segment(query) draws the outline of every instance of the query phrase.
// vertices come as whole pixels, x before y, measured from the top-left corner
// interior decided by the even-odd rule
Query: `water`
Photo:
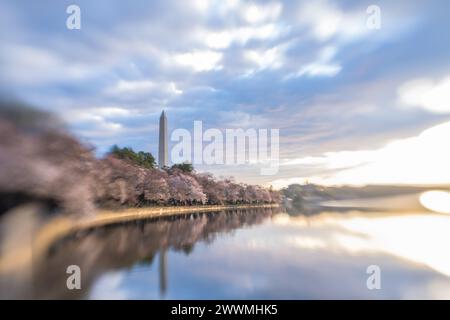
[[[39,298],[115,299],[333,299],[357,298],[380,299],[409,298],[432,299],[450,298],[450,257],[447,252],[450,241],[450,216],[432,213],[424,210],[389,211],[349,209],[337,212],[328,209],[307,216],[298,211],[288,214],[282,210],[268,209],[196,214],[175,218],[143,221],[105,227],[69,237],[52,247],[43,263],[33,268],[33,294]],[[66,267],[72,264],[80,265],[82,275],[82,289],[69,291],[66,287]],[[369,265],[378,265],[381,271],[381,290],[368,290],[366,283],[369,276],[366,271]]]

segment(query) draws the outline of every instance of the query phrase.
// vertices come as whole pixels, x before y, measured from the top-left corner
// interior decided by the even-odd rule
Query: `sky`
[[[192,130],[194,121],[202,121],[204,128],[279,129],[279,171],[273,175],[261,175],[260,163],[236,166],[216,165],[196,165],[198,171],[209,171],[219,176],[234,176],[238,181],[283,187],[290,183],[314,182],[329,185],[355,184],[450,184],[450,151],[448,145],[450,130],[450,4],[446,1],[245,1],[241,0],[147,1],[140,0],[118,1],[22,1],[0,0],[0,33],[2,41],[0,56],[1,96],[22,101],[60,116],[71,132],[85,143],[94,146],[98,156],[105,154],[113,144],[151,152],[157,157],[158,119],[163,108],[168,115],[169,135],[177,128]],[[81,30],[71,30],[66,27],[67,6],[77,4],[81,13]],[[379,7],[381,17],[379,29],[368,29],[367,21],[371,14],[366,11],[371,4]]]

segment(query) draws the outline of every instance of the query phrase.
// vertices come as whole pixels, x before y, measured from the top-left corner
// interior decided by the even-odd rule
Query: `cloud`
[[[217,15],[222,18],[228,18],[232,17],[235,18],[239,17],[248,24],[258,24],[276,20],[282,12],[283,4],[279,2],[273,2],[261,3],[238,0],[214,0],[210,1],[206,0],[194,0],[192,3],[195,10],[209,16]]]
[[[0,54],[0,62],[2,66],[2,77],[8,76],[5,81],[23,85],[31,85],[62,81],[71,81],[84,79],[99,71],[99,67],[91,68],[82,63],[71,62],[65,61],[65,59],[56,53],[43,47],[27,45],[10,45],[6,44]]]
[[[366,20],[365,11],[361,9],[353,11],[348,10],[345,12],[329,1],[319,0],[321,1],[309,1],[305,3],[300,7],[298,16],[300,23],[306,24],[311,30],[316,40],[323,42],[333,37],[337,37],[341,40],[348,40],[360,37],[369,31],[366,26]]]
[[[262,50],[250,50],[243,52],[246,59],[257,65],[259,71],[268,68],[278,68],[282,65],[283,61],[282,55],[282,51],[279,47],[275,47],[270,49],[261,51]]]
[[[280,15],[282,11],[282,3],[271,3],[264,5],[257,5],[253,3],[243,5],[241,11],[243,16],[246,21],[252,24],[276,20]]]
[[[195,9],[205,14],[211,14],[212,11],[218,12],[224,15],[234,10],[238,9],[241,4],[241,0],[193,0],[192,3]]]
[[[313,77],[332,77],[336,75],[341,71],[342,67],[337,63],[331,62],[336,53],[337,49],[332,46],[328,46],[322,49],[316,61],[309,63],[302,67],[300,69],[297,73],[288,75],[285,79],[289,79],[295,77],[300,77],[304,76]]]
[[[192,68],[196,72],[208,71],[220,69],[222,66],[219,65],[220,60],[222,59],[222,55],[220,52],[216,52],[211,50],[206,50],[204,51],[195,51],[184,53],[174,55],[174,61],[182,66],[186,66]]]
[[[320,40],[325,40],[334,35],[338,30],[340,23],[342,20],[342,12],[336,8],[327,4],[325,1],[319,1],[321,2],[309,3],[304,5],[301,9],[300,18],[311,24],[312,29],[315,36]]]
[[[235,37],[231,32],[225,31],[222,31],[218,32],[210,32],[206,34],[207,35],[202,34],[202,38],[210,48],[217,49],[223,49],[228,47],[234,39]]]
[[[129,92],[146,91],[151,90],[155,88],[155,83],[151,81],[146,80],[144,81],[133,81],[121,80],[115,85],[114,90],[122,93],[125,92]]]
[[[8,27],[0,28],[3,49],[0,53],[0,79],[3,91],[35,106],[58,113],[67,120],[73,133],[101,148],[116,143],[123,143],[139,150],[157,150],[157,117],[163,108],[169,111],[169,128],[191,128],[193,119],[202,119],[207,126],[280,128],[280,154],[300,163],[282,166],[279,178],[324,175],[320,170],[344,170],[348,166],[366,165],[362,160],[389,140],[398,139],[448,120],[448,114],[443,112],[414,113],[404,108],[397,108],[399,99],[396,88],[400,88],[399,79],[412,79],[427,69],[429,79],[444,79],[441,74],[448,74],[450,46],[436,30],[448,30],[448,19],[440,19],[442,1],[420,5],[414,0],[404,4],[382,3],[382,29],[373,33],[366,28],[366,6],[348,1],[246,1],[234,0],[194,1],[181,6],[175,1],[154,2],[135,0],[132,6],[113,0],[107,4],[78,0],[83,12],[98,12],[94,20],[91,15],[83,15],[83,29],[79,32],[66,30],[60,16],[65,12],[64,4],[54,5],[47,1],[41,2],[39,16],[26,3],[10,1],[0,3],[0,24]],[[424,104],[400,104],[413,108],[435,107],[435,97],[447,87],[443,80],[425,85]],[[230,172],[226,173],[239,175],[241,181],[250,182],[253,177],[246,170]],[[366,150],[370,153],[330,155],[327,151]]]
[[[297,72],[296,77],[300,77],[304,75],[306,75],[312,77],[320,76],[331,77],[336,75],[340,72],[342,68],[340,65],[336,64],[330,64],[322,63],[318,62],[320,63],[314,63],[308,64],[300,69],[298,73]]]
[[[252,128],[256,129],[261,128],[265,128],[269,123],[268,119],[261,115],[252,114],[241,111],[234,112],[220,112],[220,122],[224,128],[245,128],[243,129]]]
[[[198,40],[201,42],[205,42],[208,47],[212,49],[226,49],[234,43],[237,43],[241,45],[245,45],[249,41],[253,39],[260,40],[266,40],[275,39],[288,31],[288,28],[272,23],[254,26],[244,26],[218,31],[202,30],[198,32]]]
[[[281,165],[308,165],[319,166],[325,171],[329,169],[335,169],[330,173],[300,178],[278,179],[272,182],[273,186],[281,187],[291,183],[303,183],[306,179],[315,183],[329,185],[339,185],[348,184],[355,185],[378,184],[450,184],[450,171],[448,167],[450,160],[450,150],[447,146],[450,133],[450,122],[446,122],[423,131],[420,135],[411,138],[401,139],[391,142],[382,148],[374,150],[344,151],[326,153],[320,157],[308,157],[285,161]]]
[[[92,108],[89,113],[96,115],[104,117],[113,117],[118,116],[122,117],[127,116],[131,114],[131,110],[123,108],[117,107],[100,107],[96,108]]]
[[[403,84],[398,90],[399,101],[405,106],[417,108],[421,108],[430,112],[437,113],[450,113],[450,76],[440,81],[434,81],[428,78],[416,79]]]
[[[118,107],[94,107],[96,108],[78,109],[67,110],[63,115],[63,119],[72,126],[78,128],[77,132],[84,137],[104,137],[113,136],[123,132],[124,128],[122,124],[116,120],[120,119],[124,119],[132,114],[131,110]]]
[[[284,161],[281,165],[289,166],[290,165],[299,165],[321,167],[327,169],[345,169],[345,168],[358,166],[364,164],[368,162],[375,157],[377,151],[369,150],[356,151],[358,152],[352,151],[326,152],[323,156],[318,157],[316,156],[312,156]]]
[[[113,94],[137,94],[148,93],[152,91],[156,91],[164,93],[174,94],[178,95],[183,93],[183,91],[177,88],[176,84],[174,82],[162,83],[158,83],[148,80],[119,80],[115,85],[107,89],[106,92]]]
[[[226,49],[234,43],[244,45],[249,41],[253,39],[260,40],[274,39],[287,31],[287,25],[278,23],[278,19],[281,15],[283,6],[281,2],[270,2],[265,4],[243,1],[232,0],[234,1],[197,1],[195,7],[211,18],[219,13],[219,19],[223,19],[224,23],[221,28],[215,28],[211,29],[210,26],[201,26],[193,33],[197,35],[198,42],[205,44],[211,49],[220,50]],[[232,24],[228,21],[235,21]]]

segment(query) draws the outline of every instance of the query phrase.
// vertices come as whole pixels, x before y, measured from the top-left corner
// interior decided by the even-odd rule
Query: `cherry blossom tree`
[[[256,186],[236,183],[231,178],[218,180],[210,173],[196,173],[190,165],[178,165],[166,170],[152,168],[152,158],[149,153],[135,152],[130,149],[115,149],[103,159],[96,159],[91,148],[82,144],[64,130],[49,127],[50,119],[45,115],[31,114],[26,120],[28,125],[23,127],[24,116],[21,112],[15,121],[13,114],[20,108],[13,105],[11,114],[3,115],[0,107],[0,162],[2,166],[0,173],[0,210],[8,210],[24,203],[35,201],[48,205],[53,212],[56,207],[58,212],[78,214],[88,214],[94,212],[94,207],[125,206],[137,206],[171,204],[181,205],[206,204],[278,203],[281,199],[280,192]]]
[[[223,181],[216,181],[212,174],[208,173],[202,173],[204,174],[199,174],[195,177],[203,189],[206,195],[208,204],[224,204],[226,197],[225,191],[226,189],[226,183]]]
[[[143,198],[147,201],[151,203],[158,204],[166,204],[170,196],[170,191],[168,181],[168,175],[165,171],[157,169],[152,169],[147,171],[144,179],[143,186]]]
[[[174,204],[195,204],[197,203],[202,204],[206,202],[206,196],[200,184],[192,176],[185,174],[178,170],[172,170],[171,174],[168,177],[168,182],[170,193],[170,198]]]

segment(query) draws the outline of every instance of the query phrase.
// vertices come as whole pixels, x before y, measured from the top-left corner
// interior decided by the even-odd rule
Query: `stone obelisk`
[[[169,165],[168,162],[168,145],[167,124],[167,118],[164,111],[161,114],[159,122],[159,145],[158,164],[161,169]]]

